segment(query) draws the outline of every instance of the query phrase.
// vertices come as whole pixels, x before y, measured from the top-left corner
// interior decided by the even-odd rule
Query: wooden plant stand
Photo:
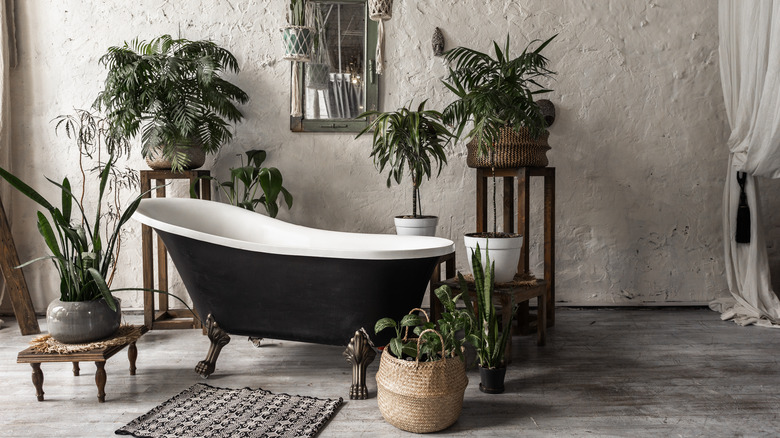
[[[188,309],[170,309],[168,295],[152,292],[147,289],[155,289],[168,292],[168,274],[167,251],[161,238],[157,237],[157,287],[155,287],[155,253],[153,247],[153,228],[142,224],[143,283],[144,290],[144,324],[150,329],[166,329],[203,328],[200,322]],[[188,191],[193,182],[202,176],[210,176],[210,170],[194,170],[177,173],[166,170],[140,170],[140,176],[141,190],[145,198],[152,198],[152,179],[156,182],[155,196],[163,199],[166,195],[166,180],[184,179],[188,180]],[[209,180],[202,180],[195,188],[196,193],[200,199],[211,200],[211,188]]]
[[[554,326],[555,320],[555,167],[519,167],[518,168],[496,169],[495,176],[503,179],[503,231],[508,232],[516,232],[523,235],[521,256],[518,266],[518,273],[529,273],[529,252],[530,178],[535,177],[543,177],[544,183],[544,271],[543,279],[546,284],[546,322],[548,326]],[[494,176],[490,168],[477,168],[476,191],[477,196],[476,207],[477,232],[487,232],[488,214],[488,180]],[[529,320],[527,300],[518,310],[518,321]],[[515,231],[514,215],[516,211],[518,216],[517,231]],[[515,211],[515,178],[517,186],[517,202]]]
[[[97,397],[100,403],[105,402],[105,389],[106,379],[105,364],[107,360],[126,347],[128,347],[128,357],[130,365],[130,375],[136,375],[136,366],[137,352],[136,341],[123,344],[99,348],[83,352],[65,354],[57,353],[42,353],[34,352],[31,347],[20,352],[17,357],[17,363],[29,363],[33,369],[32,380],[35,387],[38,401],[44,401],[44,394],[43,387],[44,377],[40,364],[47,362],[73,362],[73,376],[80,376],[79,362],[95,362],[96,368],[95,379],[98,391]],[[141,334],[146,333],[147,329],[144,325],[141,329]]]

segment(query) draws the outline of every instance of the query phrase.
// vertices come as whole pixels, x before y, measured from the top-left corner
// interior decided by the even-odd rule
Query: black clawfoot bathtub
[[[453,242],[443,238],[349,233],[320,230],[295,225],[225,204],[194,199],[159,198],[143,200],[133,218],[155,229],[163,240],[200,316],[210,316],[207,325],[212,344],[207,357],[196,369],[203,376],[213,373],[220,349],[229,342],[228,334],[335,345],[362,345],[360,328],[373,332],[375,321],[385,316],[399,319],[411,309],[420,305],[433,270],[440,257],[454,251]],[[373,357],[360,346],[358,355],[347,356],[355,372],[364,374],[366,365]],[[374,345],[384,345],[389,338],[371,335]],[[365,393],[365,380],[363,375],[362,387],[352,390],[360,399]]]

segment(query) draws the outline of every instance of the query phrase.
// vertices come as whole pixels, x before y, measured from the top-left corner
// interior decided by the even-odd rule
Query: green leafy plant
[[[443,56],[450,64],[449,76],[443,81],[445,86],[455,94],[457,99],[447,106],[443,112],[443,122],[457,126],[457,138],[461,137],[465,128],[470,121],[474,124],[465,136],[469,139],[476,139],[483,155],[499,140],[501,127],[510,127],[517,130],[523,127],[527,129],[536,137],[544,131],[546,125],[541,111],[534,101],[534,96],[552,91],[539,84],[538,79],[553,77],[555,73],[547,68],[548,60],[540,52],[558,35],[555,35],[531,50],[531,46],[539,41],[532,41],[519,56],[511,58],[508,35],[503,52],[496,42],[493,42],[495,59],[488,54],[464,47],[458,47],[446,52]]]
[[[56,206],[27,184],[5,169],[0,168],[0,176],[21,193],[40,205],[49,215],[39,211],[37,226],[51,254],[31,260],[16,268],[20,268],[39,261],[51,260],[60,277],[60,301],[89,301],[104,298],[111,309],[116,310],[113,292],[132,290],[146,290],[139,288],[111,288],[119,257],[122,239],[122,228],[139,206],[143,194],[134,198],[123,211],[120,194],[124,190],[136,188],[138,184],[136,171],[117,167],[118,160],[129,153],[130,149],[126,138],[118,135],[99,114],[86,110],[76,110],[73,114],[57,116],[55,132],[64,131],[67,137],[75,142],[79,152],[79,167],[81,175],[81,193],[77,196],[73,191],[70,180],[66,177],[59,183],[48,178],[46,179],[60,190],[60,207]],[[98,188],[94,212],[88,213],[84,205],[84,197],[87,190],[87,173],[97,176]],[[151,290],[158,293],[164,293],[178,300],[191,310],[187,304],[178,297],[163,291]],[[85,158],[95,165],[85,170]],[[111,195],[113,200],[106,199],[106,195]]]
[[[468,296],[463,296],[467,314],[472,323],[464,325],[465,330],[465,341],[474,346],[477,353],[478,360],[481,366],[487,368],[495,368],[503,365],[506,346],[511,331],[510,327],[504,327],[500,330],[498,314],[493,304],[495,263],[491,262],[488,253],[486,261],[489,269],[484,269],[481,262],[481,253],[478,245],[472,256],[472,268],[476,293],[476,310]],[[462,275],[458,273],[459,282],[461,291],[469,290],[467,283]]]
[[[128,206],[108,232],[106,241],[101,235],[101,222],[103,218],[103,201],[109,176],[115,163],[116,156],[109,156],[100,173],[96,209],[91,222],[83,205],[71,190],[71,183],[67,177],[60,183],[46,178],[61,190],[61,207],[56,207],[28,185],[5,169],[0,168],[0,176],[20,192],[37,203],[49,213],[49,219],[40,210],[37,214],[39,231],[52,254],[32,260],[20,266],[43,260],[52,260],[59,274],[61,301],[89,301],[103,297],[111,309],[117,310],[107,279],[114,268],[116,261],[115,251],[122,226],[127,222],[140,204],[141,196],[136,197]],[[74,220],[74,205],[77,219]]]
[[[243,116],[234,102],[245,104],[249,99],[245,92],[221,77],[222,72],[239,73],[237,59],[228,51],[209,41],[194,41],[173,38],[169,35],[163,35],[148,42],[136,39],[119,47],[111,47],[99,60],[108,70],[104,88],[92,106],[106,112],[108,121],[118,135],[131,138],[141,132],[142,140],[142,155],[146,157],[160,148],[163,157],[171,160],[173,171],[182,170],[188,163],[183,147],[199,147],[208,153],[213,153],[232,138],[229,124],[241,121]]]
[[[391,352],[395,357],[413,359],[417,357],[417,338],[408,338],[409,328],[418,337],[422,336],[423,341],[420,346],[420,361],[429,361],[441,359],[442,343],[443,339],[445,356],[450,357],[458,356],[463,359],[462,347],[463,339],[458,337],[457,333],[472,322],[470,317],[464,310],[456,308],[455,303],[461,296],[452,297],[449,289],[438,288],[436,292],[437,297],[443,303],[445,310],[439,320],[435,322],[429,321],[425,312],[420,309],[414,309],[397,323],[393,318],[382,318],[375,324],[375,334],[392,327],[397,335],[388,344]],[[435,330],[440,334],[441,338],[432,332],[423,333],[427,330]],[[425,319],[421,318],[415,311],[422,311],[425,315]]]
[[[537,40],[530,42],[519,56],[513,58],[510,54],[510,40],[508,34],[503,52],[497,43],[493,42],[495,58],[486,53],[463,47],[458,47],[446,52],[444,57],[450,65],[449,74],[442,83],[456,95],[456,99],[445,108],[442,119],[446,124],[456,126],[456,138],[461,138],[470,122],[471,129],[465,134],[466,139],[476,141],[480,155],[489,156],[492,163],[495,144],[499,141],[502,129],[527,129],[532,136],[537,137],[545,131],[546,123],[540,109],[534,101],[534,96],[552,91],[539,83],[540,79],[553,77],[555,73],[547,68],[548,60],[540,53],[557,35],[550,38],[532,49]],[[497,236],[496,178],[493,174],[493,236]]]
[[[288,24],[298,26],[305,26],[306,22],[306,0],[289,0],[289,10],[287,14],[287,18]]]
[[[241,167],[230,169],[230,181],[221,182],[212,176],[203,176],[194,181],[190,189],[191,198],[197,198],[195,187],[201,179],[205,179],[216,182],[219,188],[225,195],[229,203],[254,212],[258,205],[263,205],[269,216],[275,218],[278,214],[280,202],[279,195],[281,194],[289,210],[293,204],[293,197],[287,189],[283,187],[283,178],[281,172],[275,167],[261,167],[267,156],[265,150],[251,150],[246,152],[247,160],[247,166],[241,161]],[[262,195],[257,198],[258,190],[262,191]]]
[[[422,101],[415,112],[406,107],[390,112],[371,111],[360,114],[357,118],[376,117],[371,123],[358,134],[356,138],[373,129],[373,147],[371,155],[375,165],[381,173],[388,167],[387,187],[390,187],[392,182],[401,183],[403,175],[408,171],[413,189],[412,217],[417,217],[420,211],[418,202],[421,183],[426,179],[430,179],[434,167],[438,167],[437,176],[441,173],[443,165],[447,163],[445,149],[452,138],[450,131],[441,123],[442,115],[439,111],[425,109],[426,101]]]

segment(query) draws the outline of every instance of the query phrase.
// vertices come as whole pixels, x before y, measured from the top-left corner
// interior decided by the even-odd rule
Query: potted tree
[[[106,111],[107,119],[117,134],[131,138],[140,131],[142,135],[142,154],[152,168],[179,171],[201,166],[205,161],[205,154],[215,152],[224,144],[232,139],[230,124],[241,121],[243,116],[235,103],[247,103],[248,97],[244,91],[221,77],[223,71],[238,73],[239,67],[236,59],[230,52],[209,41],[194,41],[173,38],[169,35],[163,35],[148,42],[135,40],[120,47],[111,47],[99,60],[108,70],[104,88],[93,105],[96,109]]]
[[[494,41],[495,58],[488,54],[464,47],[458,47],[445,53],[444,57],[450,64],[450,74],[444,81],[445,86],[456,95],[456,99],[443,110],[443,122],[457,127],[456,137],[468,139],[468,164],[472,167],[507,168],[525,166],[547,166],[547,160],[544,154],[548,150],[546,124],[542,111],[534,101],[534,96],[552,91],[537,82],[540,78],[548,78],[556,74],[547,68],[547,59],[540,53],[555,37],[550,38],[532,49],[536,41],[531,42],[519,56],[512,58],[510,54],[508,35],[503,52]],[[497,232],[495,190],[496,182],[494,173],[493,180],[493,233],[470,233],[464,238],[467,248],[473,250],[479,242],[482,248],[487,248],[487,239],[492,238],[490,246],[496,265],[496,282],[507,282],[512,280],[516,271],[522,245],[522,235]],[[481,259],[486,259],[484,252]]]
[[[425,179],[430,179],[433,167],[438,167],[437,176],[441,172],[443,165],[447,163],[445,149],[452,138],[452,134],[441,122],[442,114],[434,110],[425,110],[426,101],[422,101],[415,112],[406,107],[390,112],[369,111],[357,116],[360,118],[376,116],[367,127],[360,132],[356,138],[373,129],[373,147],[371,155],[375,165],[381,173],[388,167],[387,187],[391,186],[392,180],[400,185],[404,173],[408,171],[412,186],[412,215],[395,216],[396,232],[400,235],[415,235],[434,236],[438,220],[437,216],[422,216],[420,204],[420,187]]]
[[[83,158],[97,158],[98,189],[94,214],[88,214],[83,202],[86,181],[81,182],[81,196],[76,196],[67,177],[60,183],[50,180],[61,191],[61,206],[56,207],[35,190],[5,169],[0,168],[0,176],[20,192],[34,201],[48,212],[48,218],[42,211],[37,213],[39,230],[51,254],[29,261],[21,266],[43,260],[52,260],[60,279],[60,298],[52,301],[47,310],[48,329],[53,338],[63,343],[84,343],[108,337],[118,329],[121,317],[120,301],[112,295],[111,285],[121,244],[120,230],[140,204],[141,196],[136,197],[119,215],[118,195],[119,185],[127,183],[127,176],[115,166],[118,158],[129,151],[126,139],[111,134],[103,119],[86,111],[80,111],[74,116],[59,117],[58,127],[64,124],[68,136],[75,138],[79,146],[81,174],[86,175]],[[115,202],[103,202],[107,192],[114,192]],[[98,157],[100,148],[106,148],[107,154],[102,162]]]

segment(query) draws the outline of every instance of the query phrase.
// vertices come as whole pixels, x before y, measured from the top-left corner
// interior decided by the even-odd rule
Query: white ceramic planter
[[[63,302],[58,299],[51,302],[47,309],[47,321],[48,331],[55,340],[64,343],[87,343],[109,337],[118,330],[121,320],[121,304],[119,299],[115,297],[117,308],[116,312],[110,309],[104,299],[89,301]]]
[[[483,268],[489,268],[486,264],[487,254],[489,254],[491,262],[495,262],[495,283],[504,283],[512,281],[516,273],[521,252],[523,239],[523,235],[515,234],[511,237],[494,238],[488,239],[467,234],[464,237],[464,243],[466,247],[469,261],[469,269],[471,269],[472,263],[472,255],[476,250],[477,243],[479,244]]]
[[[394,219],[397,235],[430,236],[435,236],[438,221],[438,217],[434,216],[423,216],[416,218],[412,218],[400,216],[396,216]]]

